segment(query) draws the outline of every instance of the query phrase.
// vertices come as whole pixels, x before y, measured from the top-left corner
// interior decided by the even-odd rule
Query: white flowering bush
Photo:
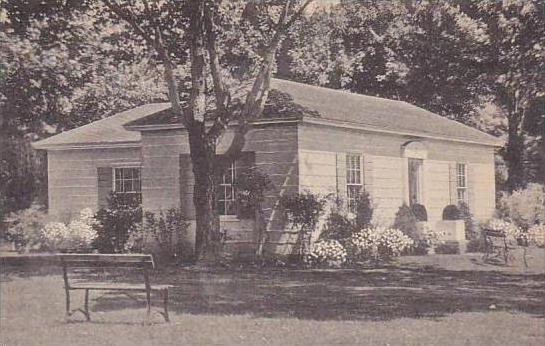
[[[353,255],[357,258],[362,259],[387,260],[398,256],[404,251],[410,248],[415,242],[401,231],[397,229],[393,228],[376,227],[362,230],[352,235],[352,236],[349,240]]]
[[[97,236],[97,233],[94,228],[96,221],[93,212],[90,208],[86,208],[81,211],[79,216],[71,221],[68,225],[60,222],[51,222],[45,225],[42,231],[43,238],[47,248],[50,250],[80,250],[89,249]]]
[[[527,236],[530,243],[531,244],[541,247],[545,247],[545,224],[536,224],[529,228],[527,232]]]
[[[305,257],[305,262],[311,265],[324,265],[330,267],[339,267],[347,261],[347,250],[343,247],[339,241],[330,239],[328,240],[322,240],[318,241],[312,245],[310,251]]]
[[[444,235],[444,232],[436,231],[431,228],[428,224],[424,224],[418,233],[418,237],[417,241],[423,246],[427,248],[434,248],[438,246],[443,244],[445,242],[441,239]]]
[[[48,222],[44,227],[41,232],[45,243],[47,248],[51,250],[62,248],[67,239],[69,235],[68,228],[64,223],[60,222]]]
[[[5,235],[6,239],[14,244],[16,250],[21,253],[33,251],[40,251],[43,246],[43,238],[41,230],[49,220],[48,216],[40,205],[33,204],[27,209],[22,210],[10,213],[5,217],[4,222],[6,229]]]
[[[483,229],[504,233],[507,237],[513,239],[518,239],[525,235],[524,234],[523,230],[515,225],[515,224],[503,219],[492,218],[482,225]]]

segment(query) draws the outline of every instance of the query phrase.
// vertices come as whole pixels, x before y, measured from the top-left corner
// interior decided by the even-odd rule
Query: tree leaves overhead
[[[378,1],[352,0],[343,2],[328,11],[318,12],[299,24],[292,38],[280,53],[280,75],[308,83],[344,89],[359,93],[403,100],[496,135],[504,135],[508,141],[503,153],[510,172],[509,189],[517,188],[529,179],[545,181],[544,105],[545,87],[545,2],[536,0],[521,0],[499,1],[494,0],[422,1]]]
[[[426,2],[353,1],[343,3],[332,11],[318,13],[307,20],[296,34],[296,41],[287,55],[291,61],[291,68],[286,74],[303,81],[345,89],[359,93],[404,100],[449,117],[467,122],[480,93],[481,83],[481,69],[484,62],[483,49],[487,39],[482,23],[470,19],[457,8],[446,3]]]
[[[103,16],[99,16],[100,8],[84,4],[65,13],[61,8],[42,13],[42,7],[33,2],[21,2],[24,6],[19,6],[17,1],[2,3],[2,30],[0,34],[0,113],[3,119],[2,129],[11,133],[32,134],[40,136],[85,124],[98,118],[140,104],[165,98],[157,67],[144,47],[126,39],[126,28]]]

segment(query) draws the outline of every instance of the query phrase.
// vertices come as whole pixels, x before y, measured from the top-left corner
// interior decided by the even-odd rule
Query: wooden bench
[[[145,292],[146,296],[147,312],[147,323],[150,323],[151,313],[151,291],[157,291],[161,293],[163,300],[163,311],[156,311],[164,317],[165,321],[169,322],[168,301],[169,299],[168,290],[172,285],[151,285],[149,275],[151,270],[155,268],[153,256],[145,254],[59,254],[59,260],[63,271],[64,285],[66,296],[66,321],[70,316],[79,311],[85,315],[87,321],[90,321],[89,302],[89,292],[93,290],[133,292]],[[78,272],[78,276],[84,279],[88,279],[92,277],[93,281],[75,282],[71,282],[69,278],[69,272],[72,274],[74,270],[83,269],[93,269],[117,268],[132,268],[142,272],[143,276],[143,284],[137,284],[96,282],[98,277],[90,272]],[[70,298],[70,290],[85,290],[84,306],[83,309],[71,309]]]
[[[510,247],[505,233],[501,231],[491,230],[486,230],[485,228],[482,232],[484,243],[485,249],[484,247],[485,252],[483,256],[483,260],[487,261],[494,258],[498,258],[503,259],[504,263],[508,263],[510,256]]]

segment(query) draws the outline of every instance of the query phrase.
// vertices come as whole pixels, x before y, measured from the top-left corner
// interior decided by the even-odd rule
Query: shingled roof
[[[497,138],[476,129],[446,118],[405,102],[364,95],[277,79],[272,79],[271,86],[284,103],[288,98],[290,103],[296,107],[282,107],[283,113],[288,113],[292,110],[298,114],[292,114],[299,118],[316,118],[349,127],[357,127],[372,131],[395,133],[417,136],[446,139],[496,146],[502,145]],[[107,143],[130,141],[138,141],[140,136],[138,131],[127,131],[160,125],[167,126],[181,126],[169,109],[169,103],[159,103],[138,107],[107,118],[35,143],[37,149],[66,144]],[[274,111],[267,116],[274,117]],[[286,114],[281,114],[283,119]]]
[[[140,106],[85,125],[33,143],[34,148],[39,149],[47,149],[69,145],[101,145],[117,143],[138,143],[140,140],[140,132],[130,131],[122,126],[127,123],[153,114],[169,108],[171,103],[153,103]]]

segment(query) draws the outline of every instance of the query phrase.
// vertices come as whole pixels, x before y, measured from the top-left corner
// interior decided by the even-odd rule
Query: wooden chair
[[[64,285],[66,296],[66,320],[76,312],[80,312],[84,314],[87,321],[90,321],[89,302],[89,292],[93,290],[130,292],[146,292],[147,316],[147,323],[150,324],[151,312],[151,291],[159,291],[163,299],[163,311],[156,311],[164,317],[165,321],[169,322],[168,301],[169,299],[168,290],[172,285],[151,285],[149,276],[149,272],[155,268],[152,255],[142,254],[59,254],[59,259],[63,271]],[[96,282],[98,277],[89,272],[78,272],[79,277],[86,279],[92,277],[92,281],[78,282],[74,283],[69,280],[69,271],[76,268],[133,268],[141,271],[143,275],[142,284],[135,284]],[[70,294],[71,290],[85,290],[84,306],[83,309],[71,309]]]
[[[482,231],[485,249],[485,252],[483,256],[483,261],[488,261],[492,259],[500,259],[504,261],[504,263],[508,263],[510,256],[510,247],[505,233],[501,231],[491,230],[486,230],[486,229]]]

